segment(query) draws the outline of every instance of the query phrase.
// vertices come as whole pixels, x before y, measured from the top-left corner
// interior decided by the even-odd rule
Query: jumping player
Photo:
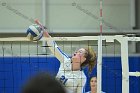
[[[49,48],[54,55],[60,62],[61,63],[60,66],[59,70],[56,77],[62,84],[66,87],[67,93],[85,93],[85,89],[86,77],[83,71],[82,72],[82,68],[87,66],[89,70],[88,69],[89,73],[90,73],[96,64],[96,54],[93,50],[92,48],[81,48],[75,52],[72,56],[72,58],[69,57],[58,47],[56,43],[48,33],[47,30],[44,30],[44,35],[47,39],[48,37],[47,44],[48,46],[52,46],[50,47]],[[37,20],[35,20],[35,23],[41,23]]]

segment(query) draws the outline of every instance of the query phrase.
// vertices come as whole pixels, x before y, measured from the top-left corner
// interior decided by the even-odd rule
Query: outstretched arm
[[[48,46],[51,46],[49,48],[56,58],[61,62],[63,62],[65,58],[69,58],[57,45],[55,41],[53,39],[49,34],[47,30],[43,28],[45,27],[40,23],[38,19],[36,19],[35,22],[36,24],[40,25],[40,26],[43,30],[44,32],[43,33],[44,37],[48,38],[47,43]]]

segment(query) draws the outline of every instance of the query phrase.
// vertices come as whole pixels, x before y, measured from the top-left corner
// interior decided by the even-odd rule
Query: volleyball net
[[[60,48],[67,54],[71,57],[75,50],[79,49],[78,48],[90,46],[91,47],[95,50],[98,56],[97,63],[97,68],[95,67],[90,76],[88,75],[87,70],[85,67],[84,71],[87,77],[86,91],[90,91],[90,79],[91,77],[96,75],[96,70],[97,72],[97,79],[101,84],[98,83],[97,91],[104,91],[107,93],[136,93],[140,91],[138,87],[140,84],[139,78],[140,74],[140,54],[136,52],[135,48],[135,44],[140,42],[140,37],[136,37],[134,36],[130,37],[122,35],[115,35],[113,36],[103,36],[100,38],[100,36],[92,36],[70,37],[55,37],[51,39],[55,40]],[[23,84],[27,79],[29,77],[39,72],[47,72],[53,75],[56,75],[59,68],[59,63],[55,56],[49,51],[48,47],[52,47],[51,46],[47,46],[44,42],[50,39],[43,38],[39,41],[37,42],[33,42],[29,41],[26,37],[10,37],[8,38],[0,38],[0,83],[0,91],[4,91],[2,92],[7,93],[10,91],[12,93],[17,93],[17,91],[21,88],[21,84]],[[99,46],[99,40],[101,39],[102,41],[102,46]],[[99,52],[99,48],[102,49],[102,52]],[[101,61],[103,62],[98,62]]]

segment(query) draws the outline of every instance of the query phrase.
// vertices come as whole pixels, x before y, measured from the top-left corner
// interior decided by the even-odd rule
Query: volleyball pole
[[[103,22],[103,16],[102,18],[103,14],[103,11],[102,13],[103,9],[102,8],[103,4],[103,0],[100,0],[100,35],[98,39],[98,55],[97,68],[97,93],[101,93],[102,91],[102,36],[103,24],[102,26]]]

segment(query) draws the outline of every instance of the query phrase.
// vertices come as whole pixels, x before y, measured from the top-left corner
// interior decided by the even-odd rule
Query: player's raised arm
[[[55,55],[57,59],[61,62],[63,62],[65,58],[69,58],[58,46],[54,40],[51,40],[50,38],[53,38],[51,37],[46,37],[49,38],[49,39],[48,41],[47,39],[47,45],[52,47],[49,47],[49,48],[54,55],[54,57]]]
[[[38,21],[40,20],[35,20],[35,23],[39,25],[40,25],[40,26],[43,30],[44,31],[43,35],[47,38],[48,38],[47,43],[48,46],[51,46],[49,48],[54,55],[54,57],[55,55],[57,59],[61,62],[63,62],[65,58],[69,58],[57,45],[55,41],[53,39],[49,34],[47,30],[43,28],[45,27]]]

